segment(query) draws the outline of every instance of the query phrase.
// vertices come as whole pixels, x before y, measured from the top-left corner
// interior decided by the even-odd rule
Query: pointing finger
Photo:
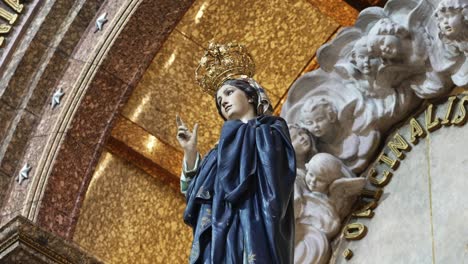
[[[183,124],[183,122],[178,114],[176,114],[176,120],[177,126],[182,126]]]
[[[198,140],[197,139],[198,130],[199,126],[197,122],[194,126],[193,132],[192,133],[193,138],[194,136],[194,140]]]

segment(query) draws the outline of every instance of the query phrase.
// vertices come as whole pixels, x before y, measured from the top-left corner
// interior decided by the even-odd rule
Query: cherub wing
[[[388,17],[388,16],[381,7],[370,7],[361,11],[355,24],[354,27],[361,29],[362,31],[367,33],[377,21],[381,19],[381,18]]]
[[[344,29],[338,33],[335,39],[319,48],[317,52],[317,59],[321,68],[325,71],[329,72],[333,71],[334,67],[341,57],[346,57],[350,52],[353,45],[349,44],[354,42],[361,38],[363,34],[361,30],[353,27],[349,27]]]
[[[358,99],[353,99],[343,106],[343,108],[339,110],[338,115],[338,120],[343,127],[350,130],[353,126],[353,122],[355,119],[355,113],[356,107],[360,108],[361,106],[360,104],[358,107],[359,101],[358,103]]]
[[[425,27],[428,24],[429,20],[433,19],[432,15],[434,12],[434,10],[432,6],[429,2],[429,1],[424,0],[420,0],[420,1],[414,9],[409,13],[406,27],[410,30],[413,30],[421,27]]]
[[[343,214],[343,210],[345,210],[350,201],[353,200],[354,202],[354,197],[360,194],[367,182],[365,178],[356,177],[354,178],[341,178],[335,181],[330,185],[329,192],[329,198],[335,206],[337,212],[341,215]]]

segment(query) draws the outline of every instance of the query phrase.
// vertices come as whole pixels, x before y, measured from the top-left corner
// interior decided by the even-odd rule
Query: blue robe
[[[202,162],[195,177],[191,182],[186,193],[187,205],[184,215],[184,221],[194,229],[190,263],[238,264],[243,263],[293,263],[294,237],[293,188],[296,173],[295,155],[291,142],[286,122],[281,117],[267,116],[260,116],[245,123],[239,120],[225,121],[218,145],[208,153]]]

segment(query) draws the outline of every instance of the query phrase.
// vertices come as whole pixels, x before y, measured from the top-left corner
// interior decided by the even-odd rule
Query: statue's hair
[[[305,160],[308,161],[312,158],[314,154],[318,152],[316,145],[316,138],[306,129],[297,124],[290,124],[288,125],[290,132],[293,128],[294,129],[298,130],[298,133],[305,133],[308,137],[311,143],[311,145],[310,149],[307,154]]]
[[[441,38],[454,39],[461,41],[468,41],[468,1],[458,0],[446,0],[440,2],[434,13],[434,15],[439,22],[441,19],[441,14],[446,13],[458,13],[462,15],[463,19],[464,27],[464,31],[457,35],[452,37],[447,36],[441,32],[438,33]]]
[[[322,97],[313,97],[311,98],[305,102],[301,109],[301,116],[304,114],[309,114],[318,109],[323,109],[326,113],[329,120],[336,120],[337,118],[338,113],[336,108],[331,102],[326,99]],[[302,120],[300,120],[300,123],[302,123]]]
[[[394,22],[389,18],[382,18],[371,28],[368,34],[369,35],[388,35],[395,36],[401,38],[405,38],[409,36],[410,34],[408,30],[406,28],[399,24]]]
[[[436,18],[439,18],[440,13],[443,13],[449,11],[453,11],[458,12],[463,14],[466,20],[466,15],[468,14],[468,10],[466,10],[468,6],[468,2],[461,0],[444,0],[446,1],[441,1],[436,9],[434,14]],[[464,8],[466,12],[464,12]]]

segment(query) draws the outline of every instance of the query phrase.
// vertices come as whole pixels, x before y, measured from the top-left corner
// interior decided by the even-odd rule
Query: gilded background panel
[[[114,155],[106,152],[101,159],[89,187],[81,212],[74,239],[84,249],[107,263],[187,263],[191,240],[191,230],[182,220],[182,215],[185,205],[183,195]]]

